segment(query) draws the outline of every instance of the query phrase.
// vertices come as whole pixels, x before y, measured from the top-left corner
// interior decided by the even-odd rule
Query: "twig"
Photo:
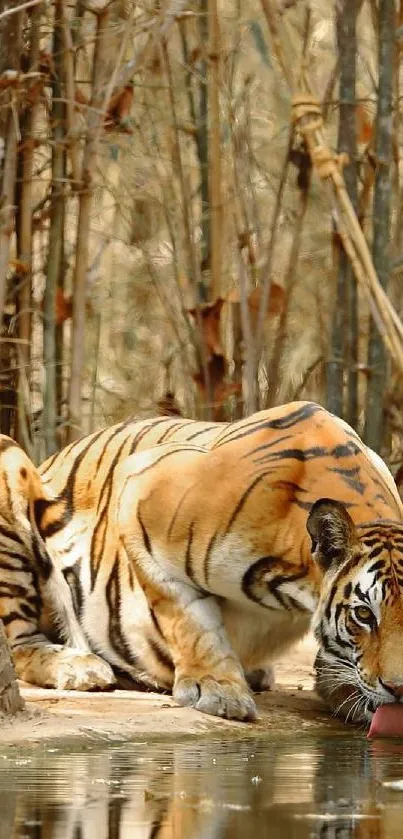
[[[16,7],[6,10],[0,14],[0,21],[13,14],[19,13],[19,12],[31,7],[39,5],[44,0],[26,0],[28,1]]]

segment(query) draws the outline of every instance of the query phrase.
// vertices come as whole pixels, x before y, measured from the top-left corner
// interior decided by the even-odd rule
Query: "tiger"
[[[403,682],[403,665],[399,653],[403,629],[399,584],[400,565],[403,561],[403,506],[390,473],[379,456],[366,447],[352,428],[314,402],[294,402],[227,424],[197,422],[178,418],[157,418],[119,425],[78,441],[39,469],[43,486],[55,501],[38,500],[35,506],[38,528],[55,563],[61,564],[72,591],[77,614],[92,652],[150,689],[171,690],[176,701],[207,713],[239,720],[254,720],[257,712],[250,685],[258,690],[271,685],[271,662],[313,627],[319,650],[316,660],[316,689],[338,716],[368,721],[378,705],[395,700]]]
[[[126,672],[134,681],[152,689],[171,690],[177,702],[211,714],[237,720],[254,720],[257,713],[250,686],[265,687],[271,678],[271,663],[313,626],[318,645],[315,687],[338,716],[367,722],[378,705],[397,700],[403,679],[403,663],[399,654],[403,628],[399,590],[403,543],[403,507],[391,474],[379,456],[367,448],[350,426],[314,402],[293,402],[232,423],[213,423],[163,417],[128,422],[96,432],[56,454],[38,469],[43,493],[33,504],[36,527],[54,564],[62,568],[86,642],[94,656],[111,667],[111,686],[116,670]],[[44,682],[38,650],[38,665],[31,668],[30,681]],[[64,648],[52,652],[62,661]],[[77,680],[80,672],[80,650],[77,654]]]

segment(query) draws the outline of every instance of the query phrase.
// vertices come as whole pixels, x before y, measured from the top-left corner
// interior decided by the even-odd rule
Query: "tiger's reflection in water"
[[[142,743],[69,753],[54,751],[45,746],[21,757],[9,751],[0,756],[0,839],[169,839],[327,839],[399,839],[403,834],[403,793],[393,793],[383,787],[381,781],[393,777],[403,778],[403,748],[384,746],[383,751],[367,743],[361,735],[320,738],[302,735],[274,740],[252,739],[237,741],[146,744]]]

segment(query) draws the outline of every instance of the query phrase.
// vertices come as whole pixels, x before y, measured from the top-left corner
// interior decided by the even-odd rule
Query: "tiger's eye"
[[[374,620],[374,615],[372,611],[369,607],[362,605],[363,606],[358,606],[353,609],[353,613],[357,620],[366,623],[372,623]]]

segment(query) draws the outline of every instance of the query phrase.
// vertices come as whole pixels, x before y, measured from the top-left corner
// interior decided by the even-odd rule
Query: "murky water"
[[[361,839],[403,839],[403,790],[393,789],[393,782],[403,779],[403,744],[380,742],[368,744],[363,735],[352,732],[347,735],[318,738],[305,735],[281,738],[173,743],[137,743],[101,748],[88,747],[70,751],[42,745],[26,752],[10,749],[0,752],[0,838],[59,839],[241,839],[274,839],[288,837],[295,839],[347,839],[352,836]]]

